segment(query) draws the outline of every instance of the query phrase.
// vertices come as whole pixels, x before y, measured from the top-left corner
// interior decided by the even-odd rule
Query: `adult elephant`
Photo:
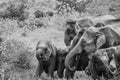
[[[72,66],[76,66],[77,68],[76,69],[77,71],[81,71],[85,70],[85,69],[88,65],[89,58],[88,57],[87,53],[83,52],[85,53],[80,56],[76,55],[75,59],[74,57],[74,62],[72,62]],[[71,46],[68,47],[70,48],[68,48],[70,52],[72,50],[79,40],[80,38],[83,34],[85,30],[84,29],[80,31],[78,31],[76,35],[72,41]],[[66,68],[65,74],[65,78],[69,79],[73,79],[75,71],[72,71]]]
[[[106,25],[102,25],[102,23],[100,23],[100,20],[98,24],[97,22],[99,18],[101,20],[101,22],[106,21],[108,26],[108,21],[110,25],[110,21],[111,23],[116,23],[117,22],[117,23],[120,22],[120,20],[116,19],[114,16],[111,15],[104,15],[104,16],[94,17],[92,16],[92,17],[90,16],[90,17],[86,17],[76,22],[77,23],[77,25],[79,28],[77,28],[78,31],[77,31],[77,33],[71,42],[71,45],[69,46],[69,51],[72,50],[79,40],[86,29],[89,28],[90,26],[93,26],[95,23],[97,23],[94,27],[102,27]],[[76,56],[74,59],[74,60],[76,59],[78,59],[76,60],[77,62],[75,63],[75,61],[71,62],[72,66],[79,66],[76,70],[81,71],[81,70],[84,70],[87,67],[87,63],[88,63],[88,56],[87,55],[81,56],[82,59],[79,59],[79,56]],[[72,71],[66,68],[66,72],[65,73],[67,73],[65,74],[66,78],[70,79],[69,78],[73,78],[74,75],[74,71]],[[81,60],[83,61],[86,61],[84,63],[81,63]],[[82,66],[78,65],[81,64]],[[86,52],[83,53],[86,54]],[[97,21],[95,22],[96,19]],[[79,68],[81,67],[82,69]],[[93,23],[94,22],[94,23]],[[76,26],[75,26],[76,27]]]
[[[113,21],[114,20],[118,19],[114,16],[113,15],[97,15],[97,16],[88,16],[88,17],[84,17],[83,18],[77,21],[77,23],[81,28],[87,28],[88,27],[94,26],[94,27],[101,27],[106,25],[114,23],[115,21]],[[109,20],[110,20],[110,21]],[[111,21],[112,20],[112,21]],[[120,22],[120,21],[119,21]]]
[[[97,27],[102,27],[109,24],[113,24],[117,22],[118,24],[120,22],[120,18],[119,20],[115,17],[111,15],[101,15],[99,16],[90,16],[84,17],[80,19],[75,21],[76,20],[68,20],[66,23],[67,28],[66,29],[64,33],[64,42],[66,46],[70,46],[71,44],[71,42],[75,36],[76,36],[77,32],[81,30],[82,31],[84,29],[86,29],[92,26]]]
[[[93,26],[93,21],[92,23],[91,18],[94,18],[92,17],[87,17],[83,18],[79,20],[73,21],[75,20],[68,20],[66,23],[66,29],[64,33],[64,42],[66,46],[71,46],[71,42],[74,38],[78,32],[84,29],[86,29],[91,26]]]
[[[113,27],[118,30],[118,29],[116,28],[120,26],[119,24],[117,25],[111,25],[110,27],[108,26],[100,28],[91,27],[87,29],[79,40],[77,44],[75,46],[66,57],[65,60],[65,64],[66,68],[72,71],[73,71],[77,68],[74,66],[75,67],[71,67],[73,58],[78,54],[80,55],[85,53],[82,52],[84,52],[88,53],[89,56],[90,53],[94,53],[97,49],[103,48],[107,48],[113,46],[120,45],[120,37],[118,33],[114,30],[112,29]]]

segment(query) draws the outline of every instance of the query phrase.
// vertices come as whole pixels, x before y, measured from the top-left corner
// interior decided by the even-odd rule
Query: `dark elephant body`
[[[38,61],[38,66],[36,72],[36,74],[37,78],[41,76],[42,72],[44,71],[49,77],[54,78],[54,73],[56,70],[59,78],[63,78],[63,74],[65,66],[64,64],[65,56],[66,56],[68,52],[65,50],[57,50],[57,49],[54,45],[54,44],[49,41],[44,41],[46,42],[38,42],[36,49],[36,57]]]
[[[120,23],[120,19],[118,19],[115,17],[111,15],[101,15],[97,16],[92,16],[84,17],[79,20],[73,21],[75,20],[71,20],[67,22],[66,23],[67,28],[66,29],[64,33],[64,41],[66,46],[70,46],[71,44],[71,42],[76,35],[79,30],[83,31],[81,30],[85,29],[86,30],[88,28],[92,26],[97,27],[102,27],[106,25],[118,23]]]
[[[75,35],[76,35],[75,28],[76,21],[70,20],[71,21],[67,21],[66,24],[67,27],[64,33],[64,42],[66,46],[70,46],[71,44],[71,42]]]
[[[57,49],[56,62],[56,69],[54,69],[58,71],[57,72],[59,78],[63,78],[64,77],[64,73],[65,65],[64,66],[65,57],[67,56],[68,52],[64,49],[59,49],[58,51]]]
[[[85,70],[85,69],[88,65],[89,58],[88,57],[87,53],[86,52],[82,52],[85,54],[77,55],[76,56],[73,60],[73,62],[70,62],[73,64],[70,66],[76,66],[76,68],[77,66],[76,71],[81,71]],[[84,32],[84,30],[81,31],[80,30],[74,38],[70,47],[69,46],[69,51],[72,50],[77,43]],[[72,71],[66,68],[65,77],[68,79],[75,77],[74,76],[75,71]]]
[[[44,70],[48,75],[49,76],[52,78],[53,78],[53,74],[55,69],[56,61],[56,50],[57,50],[55,46],[50,42],[49,41],[41,42],[40,41],[37,43],[36,52],[36,57],[38,61],[38,66],[36,72],[37,79],[39,75],[39,78]]]
[[[66,68],[72,71],[73,71],[77,68],[71,67],[72,58],[76,57],[74,56],[76,55],[80,54],[78,55],[84,54],[83,51],[87,52],[89,56],[91,54],[89,53],[94,53],[96,50],[106,48],[113,46],[115,46],[120,45],[120,38],[119,34],[112,29],[112,28],[116,27],[116,25],[112,25],[111,27],[107,26],[102,28],[99,28],[91,27],[87,29],[79,40],[77,44],[75,46],[66,57],[65,62],[65,64]],[[118,23],[117,27],[119,27],[119,25]]]
[[[76,21],[76,25],[74,24],[74,26],[76,29],[73,30],[78,30],[73,32],[78,32],[76,34],[74,33],[74,36],[71,38],[68,36],[69,38],[66,38],[66,40],[64,39],[65,42],[65,45],[66,43],[69,43],[69,45],[66,45],[66,46],[69,46],[69,51],[71,51],[72,49],[75,50],[73,49],[77,45],[77,43],[81,37],[83,35],[84,31],[86,31],[89,27],[93,26],[97,28],[99,28],[99,27],[105,27],[107,25],[115,24],[120,22],[120,19],[117,19],[117,18],[111,15],[103,15],[103,16],[90,16],[90,17],[85,17],[85,18],[81,19],[80,20]],[[107,47],[113,46],[119,44],[119,41],[117,41],[118,39],[117,40],[115,38],[118,38],[119,36],[117,36],[118,34],[116,34],[117,33],[110,29],[107,30],[107,28],[106,29],[101,29],[101,31],[99,31],[103,33],[103,37],[106,37],[107,40],[106,40],[106,44],[105,44],[101,46],[101,44],[103,44],[104,43],[104,40],[103,40],[103,43],[100,43],[100,45],[97,46],[98,48],[106,48]],[[88,55],[85,56],[83,56],[79,58],[83,58],[83,61],[87,60],[87,61],[82,65],[82,62],[80,62],[80,60],[82,60],[82,59],[80,59],[78,62],[75,58],[77,58],[78,56],[77,57],[74,57],[74,59],[71,59],[70,65],[71,65],[71,68],[72,66],[76,66],[77,67],[76,70],[78,70],[78,67],[77,66],[81,67],[81,65],[83,66],[85,64],[88,63],[89,60],[88,60]],[[74,74],[74,71],[70,70],[70,69],[66,68],[66,73],[68,77],[67,78],[70,77],[70,75],[73,75]],[[90,46],[93,46],[93,45],[91,45],[87,47],[85,47],[85,50],[82,51],[82,54],[85,54],[88,53],[89,54],[89,51],[86,52],[87,49],[89,50]],[[107,35],[107,34],[112,34],[113,33],[115,37],[113,37],[113,35]],[[79,53],[79,50],[76,50],[76,53]],[[75,61],[77,61],[76,65],[74,64]],[[67,35],[70,35],[70,34],[68,34],[63,37],[66,37]],[[96,40],[94,40],[99,43],[99,41]],[[93,52],[96,51],[93,49]],[[86,65],[83,67],[86,68]],[[106,36],[104,36],[104,34],[106,34]],[[94,47],[97,45],[94,45]],[[102,35],[101,38],[102,38]],[[66,32],[67,33],[67,31]],[[110,41],[110,40],[112,40]],[[73,43],[71,44],[71,43]],[[91,48],[93,48],[91,47]],[[87,57],[85,58],[85,57]],[[68,73],[70,73],[68,74]],[[117,25],[118,26],[118,25]],[[112,26],[113,27],[113,26]],[[71,33],[72,34],[72,33]],[[100,47],[99,46],[100,46]],[[70,54],[70,53],[69,53]],[[65,60],[66,61],[66,60]],[[71,77],[72,77],[72,76]]]
[[[120,73],[118,71],[120,70],[118,70],[120,67],[120,60],[119,62],[120,56],[120,45],[116,46],[103,49],[100,49],[95,52],[91,57],[89,66],[91,70],[92,77],[95,79],[96,79],[100,76],[103,76],[108,79],[108,78],[112,78],[114,76],[118,73]],[[105,67],[111,67],[109,68],[111,69],[109,70],[107,70],[108,68]],[[112,71],[110,72],[108,71]],[[111,73],[113,74],[110,74]]]
[[[84,71],[88,65],[89,59],[87,55],[88,54],[85,54],[80,56],[78,55],[76,56],[73,61],[75,61],[71,63],[73,64],[70,66],[76,66],[76,70],[74,71],[72,71],[66,68],[65,75],[66,78],[69,79],[73,79],[75,71]]]
[[[106,16],[92,17],[87,17],[82,19],[75,23],[77,23],[77,24],[81,29],[76,32],[78,33],[74,34],[74,35],[69,42],[67,41],[65,42],[72,43],[71,46],[69,43],[70,48],[69,46],[69,51],[72,50],[79,40],[83,34],[85,30],[91,26],[95,25],[95,27],[99,27],[97,26],[101,27],[106,25],[100,25],[102,24],[99,25],[100,22],[102,22],[112,19],[116,19],[114,16],[110,15],[104,15]],[[82,58],[78,60],[80,61],[76,60],[77,62],[76,64],[75,62],[75,58],[72,63],[71,61],[72,65],[77,66],[79,67],[75,70],[77,70],[80,71],[85,69],[87,67],[88,63],[89,60],[87,55],[84,55],[79,58]],[[72,77],[70,78],[73,78],[74,72],[75,71],[72,71],[66,68],[66,77],[68,78]],[[85,54],[86,54],[86,52],[82,52]],[[101,18],[100,19],[100,20],[97,19]],[[78,58],[78,56],[75,57]],[[82,67],[82,69],[78,69],[81,68]],[[86,62],[81,62],[84,61]],[[66,35],[65,36],[66,38]]]

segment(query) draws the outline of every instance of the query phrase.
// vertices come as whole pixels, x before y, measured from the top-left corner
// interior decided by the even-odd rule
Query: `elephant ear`
[[[96,49],[98,49],[103,45],[106,43],[106,38],[104,33],[100,32],[99,31],[96,35]]]
[[[38,41],[36,47],[36,52],[38,50],[39,46],[39,45],[41,42],[42,41]]]
[[[47,42],[48,48],[50,52],[50,54],[53,54],[51,55],[56,56],[57,49],[52,42]]]
[[[81,28],[78,23],[78,22],[76,22],[75,27],[75,31],[77,34],[80,30],[81,32]]]

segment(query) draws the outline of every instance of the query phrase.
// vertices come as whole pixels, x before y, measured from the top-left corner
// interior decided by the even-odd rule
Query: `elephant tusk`
[[[86,44],[89,44],[93,42],[93,40],[88,40]]]

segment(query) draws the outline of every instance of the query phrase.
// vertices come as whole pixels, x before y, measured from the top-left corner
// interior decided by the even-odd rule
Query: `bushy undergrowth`
[[[10,69],[23,70],[29,70],[31,67],[30,62],[31,64],[32,55],[31,57],[32,53],[26,48],[28,47],[25,47],[24,43],[13,39],[9,39],[11,40],[7,40],[4,42],[3,43],[2,47],[3,45],[3,50],[1,56],[3,57],[2,60],[3,63],[7,63],[9,65]]]
[[[120,1],[118,0],[57,0],[58,2],[58,6],[57,4],[56,9],[58,12],[59,13],[65,14],[64,13],[79,12],[81,16],[81,14],[84,14],[89,13],[89,15],[97,15],[110,14],[114,14],[115,16],[115,14],[119,15],[119,11],[120,11],[119,7]],[[86,16],[85,14],[84,16]]]
[[[35,63],[32,60],[34,54],[33,54],[29,48],[29,46],[26,46],[23,41],[19,41],[16,39],[10,38],[10,36],[15,35],[13,34],[20,33],[16,31],[18,31],[22,30],[24,32],[19,34],[23,35],[21,36],[28,37],[32,37],[26,32],[32,31],[30,32],[34,31],[39,28],[44,27],[45,29],[49,29],[45,27],[49,27],[56,28],[59,30],[63,30],[66,28],[65,24],[67,19],[72,19],[76,20],[80,18],[82,16],[86,16],[90,15],[95,16],[93,15],[111,14],[115,15],[120,16],[120,1],[118,0],[31,0],[31,3],[30,0],[15,0],[13,1],[0,3],[0,18],[3,18],[1,19],[0,20],[0,36],[4,36],[5,38],[5,42],[4,40],[1,46],[2,52],[0,55],[0,68],[2,68],[8,71],[10,70],[12,71],[13,69],[17,71],[24,71],[31,70],[31,65]],[[55,6],[55,8],[51,8],[53,7],[54,4]],[[38,33],[41,34],[43,33]],[[34,43],[29,43],[32,44]]]
[[[17,55],[17,59],[18,60],[14,61],[14,66],[20,69],[29,70],[31,68],[30,64],[30,60],[32,60],[28,57],[31,57],[28,55],[32,54],[28,51],[21,51],[23,52],[19,53],[18,57]]]
[[[36,10],[34,14],[36,18],[44,17],[45,16],[44,13],[38,10],[37,11]]]
[[[4,2],[0,4],[0,9],[1,7],[0,13],[0,17],[5,19],[6,18],[12,18],[16,19],[16,18],[21,21],[22,21],[27,18],[28,14],[25,10],[27,7],[25,4],[26,3],[21,2],[17,2],[11,1],[7,3]]]

